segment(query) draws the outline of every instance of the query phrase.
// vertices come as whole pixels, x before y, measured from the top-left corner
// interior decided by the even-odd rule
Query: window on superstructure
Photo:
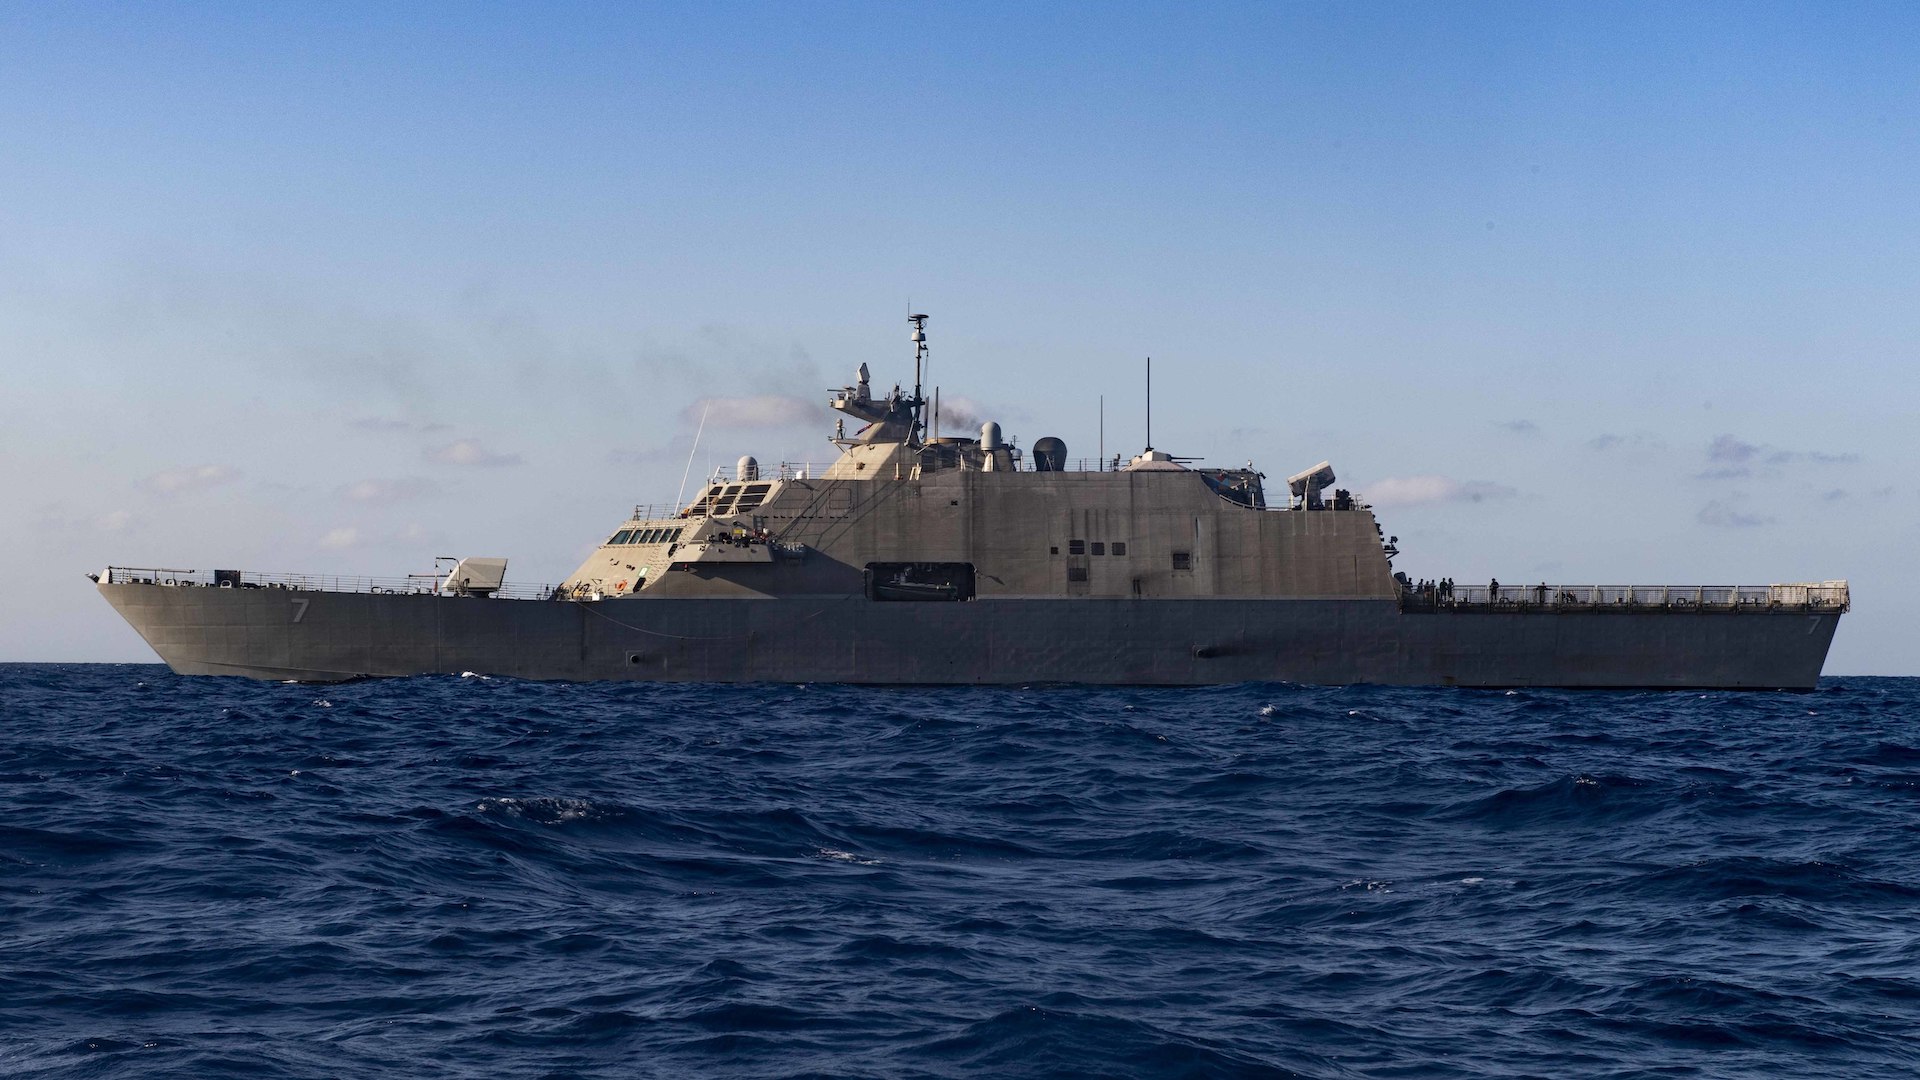
[[[1091,547],[1091,554],[1098,556],[1106,554],[1106,546],[1104,542],[1092,542]]]
[[[1127,546],[1126,542],[1113,542],[1111,546],[1111,553],[1115,556],[1125,556],[1127,553]]]
[[[711,512],[715,501],[720,495],[723,489],[721,485],[716,485],[709,486],[689,510],[689,516],[706,516]]]
[[[1088,568],[1080,566],[1071,566],[1067,568],[1067,582],[1086,582],[1088,579]]]
[[[1086,541],[1078,539],[1069,539],[1068,553],[1071,555],[1082,555],[1086,554]]]
[[[1192,557],[1190,552],[1173,552],[1172,557],[1172,569],[1177,571],[1192,570]]]
[[[633,534],[631,530],[621,530],[615,534],[607,543],[609,545],[619,545],[627,543]]]
[[[766,501],[766,494],[775,484],[747,484],[747,489],[739,497],[739,501],[733,505],[733,513],[744,513]]]
[[[670,542],[677,542],[680,538],[683,531],[683,527],[673,528],[668,538]]]

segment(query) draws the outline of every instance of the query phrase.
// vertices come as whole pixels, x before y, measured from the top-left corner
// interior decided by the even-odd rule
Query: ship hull
[[[1483,687],[1810,689],[1816,684],[1839,619],[1838,611],[1486,610],[1406,612],[1392,599],[1098,598],[984,598],[964,603],[883,603],[856,595],[746,599],[632,599],[585,602],[102,583],[98,589],[175,672],[321,682],[367,677],[470,672],[536,679],[897,684],[1010,684],[1203,685],[1252,681]]]

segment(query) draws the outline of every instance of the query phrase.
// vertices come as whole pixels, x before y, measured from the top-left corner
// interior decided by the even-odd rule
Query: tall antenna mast
[[[1153,448],[1151,436],[1151,356],[1146,358],[1146,450],[1151,451]]]
[[[915,345],[915,375],[913,399],[913,407],[915,411],[915,428],[917,432],[921,425],[921,416],[924,404],[922,397],[922,378],[928,355],[928,349],[926,341],[925,326],[928,316],[924,314],[909,314],[909,321],[914,327],[911,338]]]
[[[1100,468],[1104,469],[1106,460],[1104,452],[1104,395],[1099,396],[1099,454],[1097,460],[1101,463]]]
[[[700,423],[696,431],[696,435],[690,448],[689,459],[686,467],[683,471],[683,478],[679,494],[676,499],[676,506],[684,506],[684,490],[704,428],[704,424],[711,406],[710,398],[704,405]]]

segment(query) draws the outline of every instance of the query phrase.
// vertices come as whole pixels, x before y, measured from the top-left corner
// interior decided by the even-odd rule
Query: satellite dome
[[[1049,472],[1066,470],[1067,447],[1063,440],[1052,436],[1039,438],[1033,445],[1032,450],[1035,471]]]

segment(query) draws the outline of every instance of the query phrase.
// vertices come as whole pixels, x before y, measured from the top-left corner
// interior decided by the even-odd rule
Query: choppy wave
[[[308,687],[175,677],[158,667],[1,666],[0,677],[0,1073],[9,1076],[1193,1076],[1913,1076],[1920,1060],[1920,680],[1830,679],[1813,695],[1494,692],[1259,685],[1195,690],[588,686],[452,677]]]

